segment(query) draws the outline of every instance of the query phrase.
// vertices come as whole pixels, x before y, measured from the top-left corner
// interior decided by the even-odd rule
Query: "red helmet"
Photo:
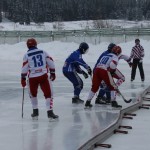
[[[121,47],[119,46],[114,46],[112,49],[112,53],[116,54],[118,56],[122,51]]]
[[[26,44],[27,44],[28,49],[29,48],[32,47],[36,47],[37,45],[37,43],[35,39],[33,38],[29,39],[28,39]]]

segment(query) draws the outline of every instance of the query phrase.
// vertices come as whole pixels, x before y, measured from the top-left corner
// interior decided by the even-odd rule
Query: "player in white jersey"
[[[117,87],[113,79],[111,74],[113,74],[116,70],[116,68],[118,64],[118,56],[122,51],[120,47],[118,46],[114,46],[112,50],[112,53],[109,53],[103,56],[102,57],[97,64],[96,68],[95,69],[93,74],[92,85],[91,91],[90,91],[86,102],[85,107],[92,107],[91,101],[95,94],[99,88],[99,86],[103,80],[106,83],[109,88],[111,92],[111,103],[112,107],[123,107],[120,105],[116,102],[116,93]]]
[[[108,105],[111,101],[109,100],[111,100],[111,96],[109,88],[107,86],[104,81],[102,81],[100,90],[99,91],[98,95],[96,99],[95,104],[104,104],[108,103]],[[113,78],[117,79],[116,84],[118,86],[120,86],[124,81],[125,83],[125,77],[116,67],[116,70],[112,75]],[[129,56],[121,54],[118,56],[118,60],[122,59],[126,61],[129,65],[130,67],[132,66],[131,59],[130,60]],[[106,94],[106,97],[103,96]]]
[[[55,66],[52,58],[43,50],[37,48],[37,44],[36,40],[32,38],[33,39],[28,39],[26,45],[27,43],[28,50],[26,54],[25,54],[23,58],[23,62],[21,76],[21,81],[22,87],[25,87],[26,85],[26,78],[28,75],[28,81],[29,93],[33,110],[33,114],[31,114],[31,117],[34,119],[38,119],[39,114],[38,103],[37,94],[38,90],[38,86],[40,86],[43,92],[45,97],[47,110],[47,114],[48,118],[53,119],[55,119],[59,117],[53,113],[53,92],[52,88],[51,81],[54,81],[56,77],[55,72]],[[50,72],[50,77],[49,79],[48,72]]]

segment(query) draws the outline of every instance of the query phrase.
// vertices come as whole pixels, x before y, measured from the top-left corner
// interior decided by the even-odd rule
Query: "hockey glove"
[[[128,63],[131,68],[133,64],[132,62],[131,62]]]
[[[50,74],[50,80],[53,81],[57,78],[56,77],[55,72],[51,73]]]
[[[82,73],[85,79],[88,78],[88,74],[84,71],[82,71]]]
[[[90,67],[91,66],[88,66],[87,71],[90,76],[92,75],[92,71]]]
[[[26,78],[21,78],[21,83],[22,87],[25,87],[26,85]]]

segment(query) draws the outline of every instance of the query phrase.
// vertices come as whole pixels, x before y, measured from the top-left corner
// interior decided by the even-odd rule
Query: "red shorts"
[[[100,68],[96,68],[94,72],[92,81],[92,85],[91,92],[92,90],[95,94],[97,92],[102,81],[104,81],[110,89],[111,90],[115,90],[114,86],[115,84],[115,83],[112,77],[108,71]]]
[[[50,83],[48,77],[48,75],[46,74],[43,75],[38,77],[29,78],[29,87],[30,93],[32,97],[37,97],[38,86],[40,86],[44,94],[45,98],[51,98],[52,95],[51,90]]]

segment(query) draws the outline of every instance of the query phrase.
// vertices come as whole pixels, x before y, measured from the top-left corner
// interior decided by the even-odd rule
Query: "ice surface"
[[[19,49],[23,48],[23,44],[20,45],[18,50],[16,44],[14,50],[12,45],[10,50],[5,47],[5,51],[0,48],[1,55],[8,57],[0,57],[0,71],[1,69],[0,78],[0,142],[0,149],[3,150],[71,150],[75,150],[91,138],[96,135],[116,120],[118,116],[118,110],[112,110],[110,106],[98,107],[94,105],[91,111],[84,110],[84,105],[72,105],[71,100],[73,93],[73,88],[71,84],[67,79],[63,77],[61,70],[66,53],[57,54],[53,52],[55,58],[57,78],[53,84],[54,88],[54,113],[59,114],[59,121],[55,122],[49,122],[47,118],[46,112],[45,101],[42,93],[39,88],[39,95],[38,93],[40,114],[38,121],[32,121],[31,117],[30,117],[32,110],[27,90],[27,87],[25,90],[24,117],[22,120],[21,115],[22,93],[22,88],[20,84],[20,75],[22,60],[22,56],[23,52],[19,53]],[[144,64],[146,78],[146,82],[141,82],[138,70],[137,71],[137,75],[135,80],[132,84],[130,81],[130,69],[127,63],[120,63],[118,67],[125,76],[127,81],[121,85],[120,90],[125,97],[134,99],[133,104],[140,93],[149,86],[150,76],[150,71],[149,64]],[[82,99],[86,100],[91,84],[91,79],[89,78],[85,80],[82,76],[84,83],[84,88],[81,94]],[[93,55],[92,59],[88,56],[84,59],[93,67],[97,57],[93,52],[90,53]],[[123,107],[127,107],[132,104],[125,104],[121,97],[117,97],[118,103],[123,105]],[[15,53],[8,54],[11,50]],[[92,102],[94,104],[95,97]]]

